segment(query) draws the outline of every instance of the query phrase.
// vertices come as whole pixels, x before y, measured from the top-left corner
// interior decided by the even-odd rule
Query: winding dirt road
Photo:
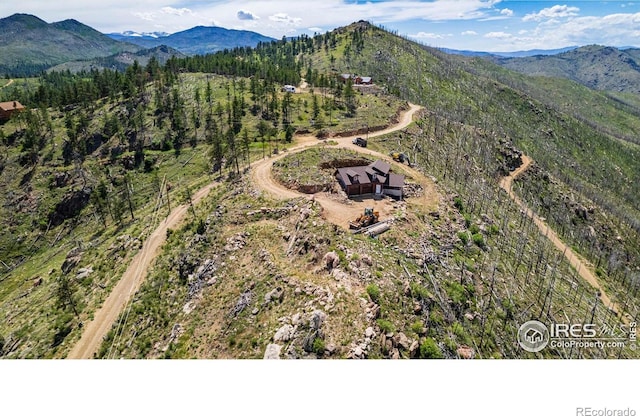
[[[92,321],[86,324],[80,339],[67,355],[67,359],[88,359],[93,358],[107,334],[132,297],[139,289],[147,274],[148,268],[157,255],[160,248],[166,240],[166,230],[177,226],[185,217],[189,209],[189,205],[180,205],[172,211],[168,217],[151,233],[99,310],[97,310]],[[281,199],[293,198],[305,195],[288,189],[274,181],[271,175],[271,169],[273,162],[293,152],[297,152],[319,143],[318,139],[313,136],[302,136],[296,138],[297,145],[288,151],[272,158],[260,160],[252,165],[252,179],[254,183]],[[406,128],[412,121],[413,116],[421,107],[414,105],[410,105],[410,109],[402,115],[399,123],[389,128],[369,135],[370,137],[400,130]],[[346,222],[350,217],[344,215],[345,205],[325,197],[317,196],[324,209],[336,213],[342,210],[341,216]],[[353,137],[338,138],[341,147],[351,147],[367,153],[388,159],[388,157],[373,151],[362,149],[350,143]],[[207,195],[212,188],[219,184],[215,182],[207,185],[196,192],[192,197],[192,202],[196,204]]]
[[[170,214],[147,238],[139,252],[135,255],[127,269],[109,295],[100,309],[96,312],[92,321],[86,324],[80,339],[66,357],[72,359],[86,359],[93,358],[108,332],[116,321],[119,315],[123,311],[133,295],[137,292],[146,276],[148,268],[157,255],[159,248],[165,243],[167,229],[174,228],[183,220],[189,209],[189,205],[184,204],[177,207]],[[207,185],[196,192],[191,198],[195,205],[208,194],[210,190],[218,184],[214,182]]]
[[[500,187],[505,190],[510,198],[525,212],[528,217],[532,219],[542,234],[546,236],[554,245],[558,250],[562,252],[571,266],[576,269],[581,277],[600,293],[600,298],[605,306],[618,315],[619,311],[617,305],[612,302],[600,285],[588,262],[576,253],[572,248],[565,244],[544,220],[532,211],[512,190],[513,181],[530,167],[533,161],[530,157],[522,154],[522,165],[507,176],[502,178],[499,183]]]
[[[304,136],[296,138],[296,146],[276,156],[256,162],[252,165],[251,178],[253,184],[264,191],[279,199],[290,199],[309,195],[290,189],[276,181],[272,175],[272,169],[274,162],[290,154],[296,153],[313,146],[322,145],[321,141],[314,136]],[[391,203],[387,199],[379,200],[367,199],[363,201],[352,199],[346,204],[332,198],[324,192],[320,192],[313,195],[314,199],[319,202],[323,209],[323,215],[327,220],[344,228],[349,229],[348,222],[363,212],[364,206],[371,207],[380,212],[381,218],[390,216],[394,210]],[[395,162],[387,155],[365,148],[354,145],[352,141],[357,135],[345,137],[336,137],[329,139],[339,143],[331,148],[346,148],[386,160],[412,173],[414,178],[424,189],[423,196],[416,202],[424,206],[433,207],[437,205],[438,199],[434,184],[423,176],[420,172],[414,170],[406,165]],[[423,107],[410,103],[410,108],[402,114],[397,124],[386,129],[369,134],[370,138],[402,130],[412,123],[414,114]]]

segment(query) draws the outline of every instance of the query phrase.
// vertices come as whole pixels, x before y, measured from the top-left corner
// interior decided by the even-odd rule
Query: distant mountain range
[[[240,46],[247,46],[254,47],[261,42],[270,42],[276,39],[265,36],[255,32],[240,30],[234,30],[217,27],[198,26],[187,30],[169,35],[165,33],[139,33],[130,31],[118,34],[114,33],[107,35],[116,40],[131,43],[147,48],[163,45],[169,46],[185,54],[190,55],[213,53],[221,50],[234,48]]]
[[[75,20],[67,20],[50,24],[34,16],[26,14],[16,14],[0,20],[0,74],[9,73],[20,75],[31,75],[36,74],[42,70],[66,62],[108,56],[123,52],[135,53],[141,50],[140,46],[129,43],[119,42]]]
[[[478,51],[460,50],[444,48],[440,48],[440,50],[446,53],[451,54],[468,56],[487,57],[495,57],[493,56],[510,58],[525,57],[540,55],[554,55],[572,50],[578,48],[578,46],[573,46],[557,49],[552,49],[548,50],[538,49],[521,51],[507,52],[486,52]]]
[[[270,42],[275,39],[254,32],[201,26],[172,34],[162,32],[140,33],[131,31],[106,35],[75,20],[67,20],[50,24],[35,16],[24,14],[15,14],[0,20],[0,75],[31,76],[51,68],[76,70],[94,68],[109,68],[122,69],[136,60],[143,65],[153,55],[162,63],[171,56],[205,54],[241,46],[253,47],[262,42]],[[506,68],[530,75],[567,78],[594,89],[640,93],[640,49],[628,48],[621,49],[607,46],[591,45],[551,50],[536,50],[513,52],[481,52],[439,49],[446,53],[458,55],[471,59],[478,57],[489,60]]]
[[[509,58],[493,56],[486,57],[503,67],[530,75],[567,78],[582,84],[592,89],[623,92],[640,93],[640,49],[629,48],[622,50],[617,48],[597,45],[588,45],[554,55],[540,55],[517,58]]]
[[[32,76],[53,67],[62,68],[119,67],[132,56],[142,63],[152,55],[162,62],[165,55],[188,55],[212,53],[223,49],[241,46],[255,46],[260,42],[269,42],[275,39],[248,31],[230,30],[218,27],[208,27],[200,26],[170,35],[162,32],[146,33],[129,32],[106,35],[75,20],[69,20],[53,23],[48,23],[35,16],[27,14],[16,14],[0,19],[0,76],[7,74],[14,76]],[[150,48],[152,52],[140,52]],[[163,45],[170,47],[157,49]],[[113,57],[106,60],[101,58]],[[56,66],[66,64],[61,67]]]
[[[142,66],[146,66],[153,56],[158,61],[160,65],[164,65],[168,59],[175,56],[179,58],[187,56],[176,50],[165,45],[143,50],[134,53],[128,52],[124,52],[109,56],[96,58],[89,60],[71,61],[60,64],[48,69],[48,71],[63,71],[68,70],[72,72],[88,71],[95,69],[99,70],[108,69],[123,71],[136,61]]]

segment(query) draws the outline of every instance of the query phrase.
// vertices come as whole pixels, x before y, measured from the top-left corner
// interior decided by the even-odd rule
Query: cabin
[[[360,76],[352,74],[339,74],[339,80],[344,84],[350,82],[354,85],[358,86],[359,85],[373,85],[372,77],[368,76]]]
[[[0,120],[8,120],[15,114],[21,111],[25,110],[25,108],[20,102],[16,101],[11,101],[7,102],[0,102]]]
[[[377,160],[365,166],[355,166],[339,168],[335,171],[335,176],[342,189],[344,190],[348,197],[372,194],[376,196],[388,195],[398,198],[402,198],[403,194],[404,180],[404,176],[396,174],[390,172],[390,164],[381,160]]]

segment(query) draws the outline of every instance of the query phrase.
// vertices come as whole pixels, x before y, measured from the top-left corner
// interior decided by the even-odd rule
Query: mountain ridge
[[[621,49],[611,46],[597,45],[587,45],[551,56],[538,55],[529,57],[506,58],[502,57],[486,57],[495,63],[505,68],[529,75],[571,79],[592,89],[599,90],[636,93],[640,92],[640,50],[635,48]]]
[[[130,31],[119,33],[106,34],[113,39],[130,42],[147,48],[158,46],[164,44],[188,55],[204,54],[211,53],[240,46],[246,46],[255,47],[258,43],[274,41],[274,39],[255,32],[243,30],[229,29],[216,26],[204,26],[200,25],[189,29],[164,36],[151,36]],[[127,33],[133,33],[133,35],[127,35]]]
[[[48,23],[35,16],[26,14],[15,14],[0,20],[0,73],[9,73],[28,76],[37,74],[42,70],[55,65],[71,61],[107,56],[123,52],[138,52],[142,48],[136,45],[116,41],[94,29],[75,20],[69,19],[60,22]]]

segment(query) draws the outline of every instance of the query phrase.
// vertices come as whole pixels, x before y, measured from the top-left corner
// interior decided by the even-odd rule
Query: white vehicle
[[[295,86],[289,85],[285,85],[284,87],[283,85],[282,92],[296,93],[296,89]]]

